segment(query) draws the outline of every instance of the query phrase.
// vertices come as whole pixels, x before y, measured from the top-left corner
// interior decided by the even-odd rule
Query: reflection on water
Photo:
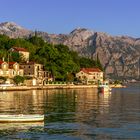
[[[29,122],[27,123],[1,123],[0,126],[0,130],[5,130],[9,129],[10,130],[15,129],[22,130],[31,128],[36,127],[44,127],[44,122],[35,122],[33,123]]]
[[[56,90],[40,90],[26,91],[4,92],[0,92],[0,114],[16,114],[20,113],[27,114],[45,114],[45,120],[43,124],[9,124],[0,124],[0,137],[7,139],[69,139],[84,139],[88,140],[97,139],[140,139],[140,133],[139,135],[140,127],[140,93],[139,87],[137,90],[132,88],[128,88],[124,89],[113,89],[111,93],[102,94],[98,94],[96,89],[80,89],[72,90],[74,89]]]
[[[17,91],[19,92],[15,91],[5,92],[0,92],[0,113],[9,114],[24,114],[39,113],[44,114],[44,109],[43,109],[44,104],[44,100],[46,99],[44,92],[45,91],[38,91],[34,90],[32,91]]]

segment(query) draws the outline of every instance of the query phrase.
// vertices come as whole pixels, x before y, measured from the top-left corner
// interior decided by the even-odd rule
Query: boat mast
[[[138,79],[140,79],[140,56],[138,59]]]

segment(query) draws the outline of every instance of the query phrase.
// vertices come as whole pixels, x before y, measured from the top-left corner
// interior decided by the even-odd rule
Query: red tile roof
[[[9,62],[9,66],[10,69],[14,67],[12,66],[17,62]],[[1,69],[1,64],[2,64],[6,61],[1,61],[0,59],[0,67]],[[7,63],[8,65],[8,62],[6,62]]]
[[[9,62],[9,65],[13,65],[17,62]]]
[[[16,63],[17,62],[9,62],[9,65],[12,65]],[[0,59],[0,64],[3,64],[5,61],[1,61]],[[8,62],[6,62],[6,63],[7,63]]]
[[[19,52],[20,51],[24,52],[28,52],[27,49],[23,48],[15,47],[11,47],[15,50],[13,51],[18,51]]]
[[[0,64],[4,63],[5,62],[0,60]]]
[[[88,74],[90,74],[92,72],[103,72],[98,68],[81,68],[80,71],[82,71]]]

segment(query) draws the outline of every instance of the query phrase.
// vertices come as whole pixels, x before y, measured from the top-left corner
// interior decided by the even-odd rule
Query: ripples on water
[[[131,87],[120,89],[113,89],[112,93],[104,94],[98,94],[95,89],[59,90],[42,90],[7,92],[0,92],[0,114],[16,114],[20,113],[27,114],[34,114],[38,113],[45,114],[45,119],[44,123],[32,123],[0,124],[0,139],[45,139],[68,140],[96,140],[100,139],[102,140],[123,139],[140,140],[140,88],[139,86],[135,88]]]

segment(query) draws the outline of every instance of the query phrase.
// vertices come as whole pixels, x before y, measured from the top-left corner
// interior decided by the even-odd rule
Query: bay
[[[127,88],[112,89],[111,93],[102,94],[98,94],[97,90],[92,88],[90,89],[71,89],[59,90],[61,89],[53,90],[38,90],[20,91],[0,92],[0,114],[45,114],[45,119],[43,123],[0,123],[0,139],[29,139],[34,140],[39,139],[62,140],[108,140],[117,139],[122,140],[126,139],[139,140],[140,138],[140,88],[139,84],[133,85],[130,84]]]

